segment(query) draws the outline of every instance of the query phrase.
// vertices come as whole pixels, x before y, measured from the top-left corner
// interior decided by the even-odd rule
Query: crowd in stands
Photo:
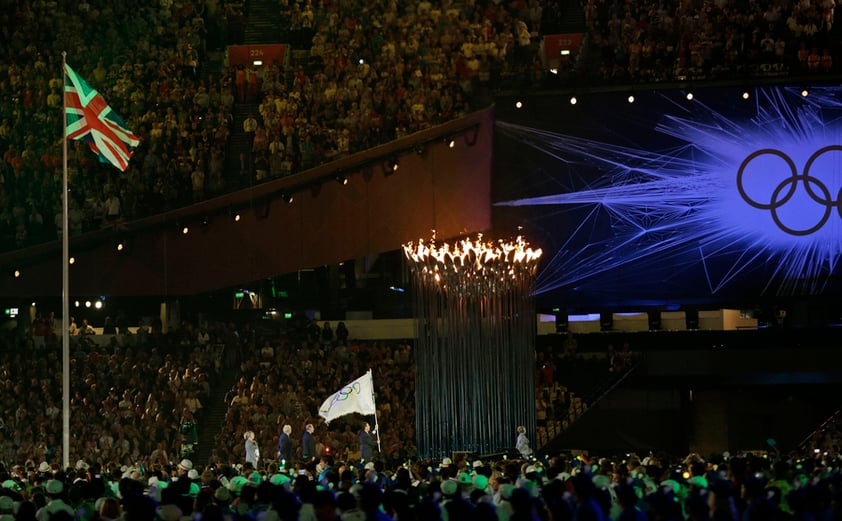
[[[709,0],[697,2],[651,1],[628,2],[588,0],[584,4],[589,46],[599,54],[599,78],[606,81],[693,79],[815,73],[827,73],[834,70],[833,56],[838,54],[838,28],[834,27],[836,2],[832,0],[808,1],[739,1]]]
[[[33,336],[54,334],[54,318],[37,316],[31,327],[5,331],[0,339],[0,419],[0,514],[16,519],[52,519],[46,514],[69,506],[67,519],[201,519],[313,519],[361,519],[374,514],[379,519],[563,519],[704,520],[836,519],[842,481],[838,449],[839,421],[826,423],[801,450],[791,453],[691,455],[683,459],[664,454],[646,456],[570,454],[478,461],[467,455],[440,461],[419,460],[415,452],[411,345],[405,342],[359,342],[343,325],[311,322],[279,334],[218,322],[199,328],[187,322],[165,334],[159,322],[130,333],[121,326],[104,342],[93,341],[91,334],[74,336],[71,351],[71,468],[61,468],[60,355],[54,341],[35,343]],[[373,367],[381,449],[374,461],[362,462],[358,453],[361,418],[352,414],[327,426],[314,414],[325,397]],[[225,402],[227,416],[207,462],[179,452],[180,426],[186,418],[200,415],[225,363],[238,358],[238,377]],[[571,334],[562,344],[535,356],[537,392],[563,393],[561,381],[575,387],[562,366],[587,359],[587,368],[617,377],[634,363],[626,345],[588,358],[577,352],[577,339]],[[275,455],[278,436],[285,425],[293,426],[294,454],[291,464],[281,465]],[[306,423],[316,424],[316,459],[303,462],[299,441]],[[254,431],[262,453],[258,464],[245,463],[243,432]]]
[[[71,458],[104,464],[166,464],[188,454],[194,447],[184,447],[184,427],[201,430],[203,410],[225,367],[235,368],[236,382],[220,405],[227,412],[220,432],[202,432],[203,442],[214,446],[209,462],[220,464],[244,460],[243,432],[254,431],[265,462],[276,461],[277,440],[285,425],[295,426],[292,436],[296,461],[301,455],[300,437],[307,423],[317,424],[318,453],[359,459],[359,419],[338,419],[328,427],[316,413],[326,397],[372,368],[378,410],[380,454],[391,461],[403,461],[414,457],[414,393],[411,344],[404,342],[366,342],[350,340],[344,324],[308,323],[288,334],[258,333],[248,325],[239,330],[232,324],[215,323],[199,328],[186,321],[164,335],[160,321],[127,329],[119,317],[113,330],[101,335],[83,319],[84,328],[78,328],[72,319],[67,328],[78,330],[71,338],[70,367],[71,397]],[[0,461],[61,461],[62,390],[60,334],[51,313],[48,318],[38,313],[30,326],[4,330],[0,338],[1,396]]]
[[[125,174],[99,163],[82,142],[70,143],[70,233],[79,233],[177,207],[263,179],[287,175],[457,117],[470,110],[490,104],[499,86],[511,78],[535,87],[549,74],[541,43],[543,34],[557,32],[565,13],[561,2],[533,0],[512,2],[431,0],[408,2],[279,2],[277,15],[297,59],[259,69],[208,66],[208,50],[240,42],[249,21],[247,3],[182,0],[145,5],[97,0],[22,3],[2,0],[0,9],[0,222],[3,249],[18,248],[60,236],[61,134],[61,52],[66,50],[69,64],[93,85],[143,142]],[[568,63],[561,76],[606,82],[782,73],[834,71],[833,57],[838,54],[835,1],[707,1],[703,2],[588,0],[582,4],[585,36],[580,54]],[[242,130],[232,127],[234,105],[245,101],[259,104],[249,150],[242,151],[239,173],[225,172],[228,135]]]
[[[113,167],[101,165],[83,141],[71,141],[68,147],[69,227],[72,234],[118,225],[120,221],[148,215],[191,202],[190,195],[201,176],[201,194],[221,191],[225,148],[230,128],[233,97],[229,81],[219,73],[201,73],[209,36],[219,34],[226,25],[226,11],[216,2],[182,0],[138,5],[124,1],[42,2],[22,3],[4,0],[0,5],[0,144],[3,160],[0,164],[0,237],[4,249],[22,247],[61,236],[62,136],[62,52],[67,52],[67,63],[96,89],[142,142],[124,175]]]
[[[244,460],[243,432],[254,431],[264,459],[277,461],[278,439],[285,424],[293,427],[291,437],[297,461],[301,458],[301,438],[306,424],[311,423],[318,426],[316,434],[318,456],[326,453],[345,459],[354,454],[359,459],[359,442],[360,420],[339,418],[328,426],[316,415],[323,401],[343,385],[358,378],[371,368],[377,408],[381,454],[390,461],[404,461],[415,456],[415,418],[412,349],[409,343],[348,341],[340,326],[335,332],[326,321],[323,326],[304,329],[302,336],[248,341],[244,345],[239,379],[229,393],[225,428],[216,441],[213,461],[224,462]]]
[[[364,150],[373,146],[463,115],[478,103],[487,103],[492,80],[513,72],[517,64],[532,65],[530,33],[524,19],[540,26],[541,8],[536,0],[525,6],[486,2],[474,4],[450,2],[385,3],[356,0],[347,2],[291,3],[281,8],[282,25],[291,27],[295,34],[307,34],[309,54],[296,65],[290,86],[276,80],[283,75],[277,69],[268,68],[260,80],[259,125],[252,149],[256,160],[267,164],[270,176],[276,177],[292,170],[303,170],[333,158]],[[256,173],[267,170],[255,167]]]
[[[70,354],[70,450],[73,458],[94,462],[113,462],[121,465],[154,462],[165,463],[180,456],[181,435],[180,426],[186,422],[195,423],[195,416],[200,414],[221,369],[221,356],[207,345],[189,339],[199,331],[186,328],[172,335],[163,335],[151,327],[141,327],[137,333],[112,336],[108,342],[93,342],[90,335],[74,337]],[[1,392],[0,460],[10,462],[62,461],[62,358],[54,330],[27,331],[19,328],[4,331],[0,341],[0,382]],[[210,333],[216,338],[225,330],[215,330]],[[31,333],[44,333],[43,339]]]

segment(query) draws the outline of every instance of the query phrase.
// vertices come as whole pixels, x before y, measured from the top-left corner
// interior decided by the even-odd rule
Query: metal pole
[[[62,445],[63,469],[70,466],[70,392],[69,373],[70,369],[69,324],[69,233],[68,220],[69,208],[68,199],[69,195],[68,186],[68,155],[67,132],[67,104],[65,92],[63,96],[63,159],[62,216],[62,351],[62,420]],[[66,52],[62,52],[62,79],[65,91],[67,86],[66,63]]]

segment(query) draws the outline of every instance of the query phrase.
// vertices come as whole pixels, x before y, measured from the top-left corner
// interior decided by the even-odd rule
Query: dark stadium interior
[[[662,520],[838,518],[840,452],[842,184],[842,30],[833,0],[511,0],[162,0],[158,2],[0,0],[0,462],[0,520],[12,496],[20,520],[59,500],[102,500],[120,482],[123,501],[84,519],[136,518],[258,519],[265,508],[298,520],[301,501],[333,520],[340,509],[362,507],[372,518],[439,519],[440,509],[459,517],[519,519],[608,519],[609,511]],[[474,402],[423,376],[417,346],[429,347],[439,320],[421,314],[418,279],[401,246],[421,240],[433,244],[477,237],[500,242],[520,236],[542,250],[526,314],[535,368],[517,362],[511,337],[493,354],[474,338],[466,365],[453,364],[457,390],[498,392]],[[499,375],[476,372],[495,354],[505,361],[501,375],[524,375],[533,409],[505,412],[518,420],[485,445],[452,433],[454,444],[424,445],[419,429],[446,431],[442,423],[423,424],[416,390],[424,388],[438,404],[479,410],[504,390]],[[140,140],[124,172],[96,158],[104,149],[64,137],[65,59]],[[379,415],[323,421],[319,404],[372,368]],[[364,461],[365,420],[380,441],[374,461]],[[287,426],[294,440],[291,462],[282,457],[279,436]],[[306,458],[302,433],[314,423],[316,454]],[[65,398],[72,413],[69,440],[61,420]],[[504,325],[519,323],[520,313],[492,317]],[[68,216],[62,214],[63,175],[67,175]],[[69,295],[62,295],[64,261],[69,263]],[[260,445],[259,465],[246,452]]]

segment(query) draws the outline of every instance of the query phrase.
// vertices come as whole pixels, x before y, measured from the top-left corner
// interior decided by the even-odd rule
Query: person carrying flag
[[[369,423],[365,422],[359,435],[360,441],[360,453],[362,462],[367,462],[374,461],[378,453],[378,443],[374,435],[377,433],[377,424],[373,430],[372,430]]]

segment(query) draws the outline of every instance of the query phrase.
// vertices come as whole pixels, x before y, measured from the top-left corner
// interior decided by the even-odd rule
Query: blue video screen
[[[633,104],[624,92],[579,95],[574,106],[564,96],[526,99],[520,107],[497,105],[493,193],[495,229],[522,227],[524,235],[545,251],[535,285],[536,297],[569,306],[701,303],[750,303],[754,299],[782,299],[829,294],[837,290],[842,234],[842,87],[763,86],[749,89],[722,87],[694,91],[692,101],[683,90],[636,92]]]

